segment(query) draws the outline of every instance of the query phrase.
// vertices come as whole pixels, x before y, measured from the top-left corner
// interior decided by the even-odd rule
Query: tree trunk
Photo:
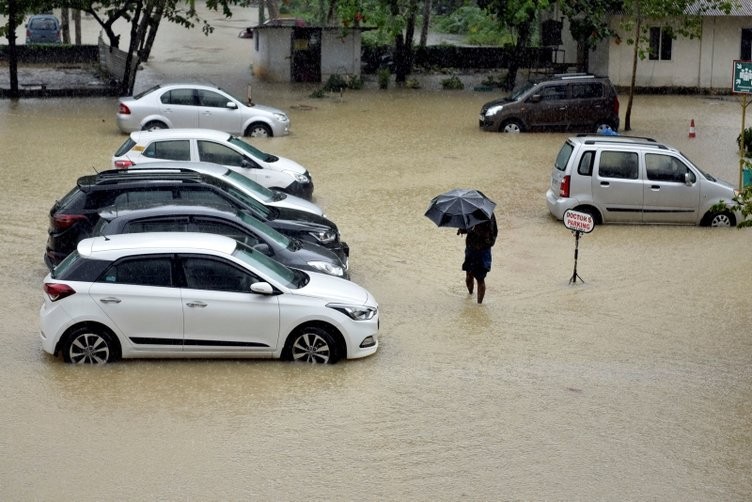
[[[510,91],[515,88],[518,70],[521,64],[522,57],[527,47],[530,34],[531,23],[529,21],[518,26],[517,29],[518,35],[515,50],[510,59],[508,71],[505,84],[506,89]]]
[[[17,63],[16,40],[16,35],[15,33],[17,25],[15,19],[17,14],[16,5],[16,0],[8,0],[7,9],[8,7],[8,29],[7,38],[9,43],[8,47],[9,53],[9,66],[10,88],[10,97],[16,99],[20,97],[19,90]]]
[[[149,3],[140,23],[138,35],[141,42],[139,49],[139,58],[140,62],[145,62],[149,60],[154,41],[160,24],[163,17],[165,4],[161,1],[158,1]]]
[[[430,19],[432,4],[432,0],[424,0],[423,7],[423,21],[421,29],[419,45],[421,48],[425,48],[427,43],[427,38],[429,30],[430,24]]]
[[[80,46],[82,42],[81,21],[81,11],[77,9],[73,9],[73,17],[75,36],[75,44]]]
[[[68,7],[61,7],[61,26],[62,44],[70,44],[71,39],[70,34],[70,11]]]
[[[624,131],[631,131],[631,115],[636,79],[636,75],[639,52],[640,35],[641,25],[641,15],[638,7],[635,26],[635,39],[632,66],[632,73],[627,106],[625,116]]]
[[[139,63],[138,57],[138,32],[142,10],[142,4],[138,3],[131,19],[131,25],[129,46],[126,57],[123,77],[121,83],[120,94],[127,96],[132,95],[137,71],[137,67]]]

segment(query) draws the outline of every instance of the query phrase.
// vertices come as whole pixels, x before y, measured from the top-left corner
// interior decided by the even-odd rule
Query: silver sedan
[[[218,87],[194,84],[170,84],[155,86],[137,95],[120,98],[116,118],[119,129],[124,132],[171,128],[203,128],[220,130],[232,134],[256,137],[282,136],[289,134],[290,120],[286,113],[274,108],[250,102],[246,104]]]

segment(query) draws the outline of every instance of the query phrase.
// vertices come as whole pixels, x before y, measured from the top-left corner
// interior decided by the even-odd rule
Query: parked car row
[[[113,157],[113,169],[78,178],[77,185],[51,207],[49,234],[44,259],[50,270],[44,282],[45,299],[40,313],[43,349],[72,363],[104,363],[131,357],[213,357],[278,358],[323,363],[372,355],[378,348],[379,304],[368,291],[349,280],[349,247],[341,238],[339,229],[314,202],[260,185],[264,172],[276,172],[276,166],[297,166],[294,175],[305,174],[313,191],[309,173],[297,164],[260,151],[225,132],[177,129],[134,133]],[[223,165],[191,161],[190,152],[210,152],[212,143],[215,152],[230,143],[255,163]],[[163,152],[180,152],[176,159]]]

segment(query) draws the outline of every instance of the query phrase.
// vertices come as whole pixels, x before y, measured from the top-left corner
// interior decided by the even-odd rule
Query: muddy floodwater
[[[73,367],[42,352],[37,332],[48,210],[82,175],[107,168],[112,154],[125,138],[115,127],[116,99],[0,101],[0,265],[2,288],[0,307],[0,394],[0,499],[22,500],[749,500],[752,484],[752,310],[750,303],[752,231],[665,226],[601,226],[580,239],[578,271],[584,282],[572,286],[574,235],[548,216],[544,197],[553,160],[567,133],[504,135],[479,132],[476,114],[489,92],[363,89],[320,99],[309,98],[311,87],[259,84],[253,88],[256,101],[284,109],[291,115],[292,135],[255,142],[262,149],[294,159],[310,169],[316,184],[314,198],[340,228],[351,249],[352,279],[373,292],[381,304],[381,347],[374,356],[327,367],[273,361],[179,360],[133,360],[102,367]],[[734,98],[637,96],[633,112],[633,135],[653,136],[674,145],[709,172],[737,184],[739,170],[734,141],[740,128],[741,108]],[[432,196],[455,187],[479,188],[496,201],[500,232],[482,306],[466,293],[461,265],[464,241],[451,230],[436,228],[423,214]],[[231,69],[225,87],[245,93],[247,67]],[[180,66],[164,55],[153,64],[166,72]],[[192,70],[207,70],[198,51]],[[696,120],[696,138],[687,137],[691,119]]]

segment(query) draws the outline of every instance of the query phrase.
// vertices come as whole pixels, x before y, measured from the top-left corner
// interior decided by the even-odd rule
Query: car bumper
[[[375,353],[378,349],[379,344],[378,339],[379,324],[380,324],[378,312],[374,318],[367,321],[352,321],[347,330],[347,335],[348,340],[347,349],[347,359],[354,359],[366,357]]]
[[[121,132],[128,133],[141,130],[140,123],[136,120],[130,115],[126,115],[116,114],[116,123],[118,128]]]
[[[312,181],[307,183],[303,183],[296,181],[285,188],[285,192],[302,198],[310,201],[313,195],[314,185]]]
[[[555,195],[552,189],[549,188],[546,193],[546,200],[549,211],[557,220],[563,220],[563,216],[566,210],[571,209],[576,204],[576,200],[572,198],[560,198]]]

